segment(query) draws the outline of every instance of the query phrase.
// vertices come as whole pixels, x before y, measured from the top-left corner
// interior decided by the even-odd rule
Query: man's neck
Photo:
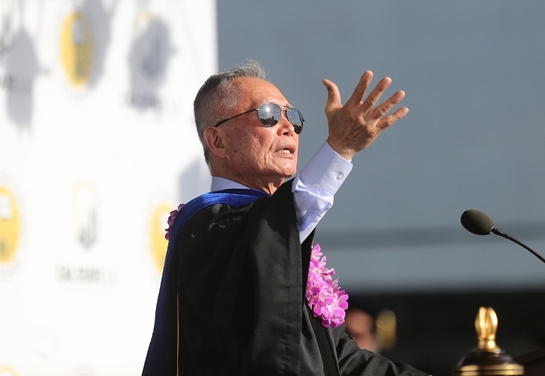
[[[230,179],[222,177],[214,176],[212,178],[211,187],[211,191],[216,191],[228,189],[250,189],[250,188]]]
[[[271,195],[278,189],[281,184],[277,186],[274,184],[267,184],[263,186],[253,186],[249,184],[245,184],[244,182],[236,180],[221,176],[216,176],[212,175],[212,186],[211,190],[216,192],[218,186],[222,188],[219,189],[251,189],[261,191]]]

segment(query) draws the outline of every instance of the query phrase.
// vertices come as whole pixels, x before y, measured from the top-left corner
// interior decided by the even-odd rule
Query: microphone
[[[463,227],[470,232],[477,235],[487,235],[491,233],[501,236],[516,243],[529,251],[539,259],[545,263],[545,259],[526,245],[495,227],[491,217],[480,211],[471,209],[463,212],[460,220]]]

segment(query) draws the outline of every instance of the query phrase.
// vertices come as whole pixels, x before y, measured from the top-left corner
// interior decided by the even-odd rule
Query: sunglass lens
[[[266,127],[270,127],[276,125],[280,121],[281,115],[281,108],[277,105],[269,103],[265,103],[258,108],[258,116],[262,124]]]
[[[270,103],[263,103],[258,109],[258,116],[262,124],[266,127],[270,127],[276,125],[280,121],[282,114],[282,108],[276,104]],[[302,114],[297,110],[293,108],[287,108],[285,113],[288,121],[294,126],[295,133],[299,134],[302,132],[304,120]]]
[[[288,121],[294,126],[295,133],[299,134],[302,132],[304,120],[301,113],[297,110],[293,108],[288,108],[286,112]]]

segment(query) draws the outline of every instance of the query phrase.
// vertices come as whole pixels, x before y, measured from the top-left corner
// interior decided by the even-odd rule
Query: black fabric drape
[[[200,211],[185,226],[175,241],[178,264],[170,266],[175,272],[178,294],[176,312],[179,319],[163,324],[173,333],[167,346],[171,354],[168,376],[177,374],[171,370],[178,368],[179,375],[310,375],[314,376],[361,375],[405,375],[422,374],[408,366],[394,364],[386,359],[366,351],[359,350],[356,344],[344,331],[344,325],[336,329],[322,327],[320,320],[314,317],[306,305],[305,290],[313,234],[304,243],[300,243],[291,185],[288,181],[271,197],[261,198],[251,204],[237,207],[222,204],[212,205]]]

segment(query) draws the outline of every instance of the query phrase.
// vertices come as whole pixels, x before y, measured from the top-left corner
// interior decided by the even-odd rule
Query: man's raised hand
[[[328,91],[328,98],[325,110],[329,128],[328,143],[334,150],[349,161],[356,153],[369,146],[378,136],[382,131],[402,118],[410,111],[407,107],[400,108],[393,113],[389,114],[393,107],[403,100],[405,96],[404,91],[398,91],[385,101],[378,105],[377,104],[381,96],[390,85],[392,81],[389,77],[382,78],[365,99],[364,98],[374,74],[370,71],[366,71],[362,76],[352,95],[345,105],[342,105],[340,92],[336,84],[326,79],[322,80]]]

